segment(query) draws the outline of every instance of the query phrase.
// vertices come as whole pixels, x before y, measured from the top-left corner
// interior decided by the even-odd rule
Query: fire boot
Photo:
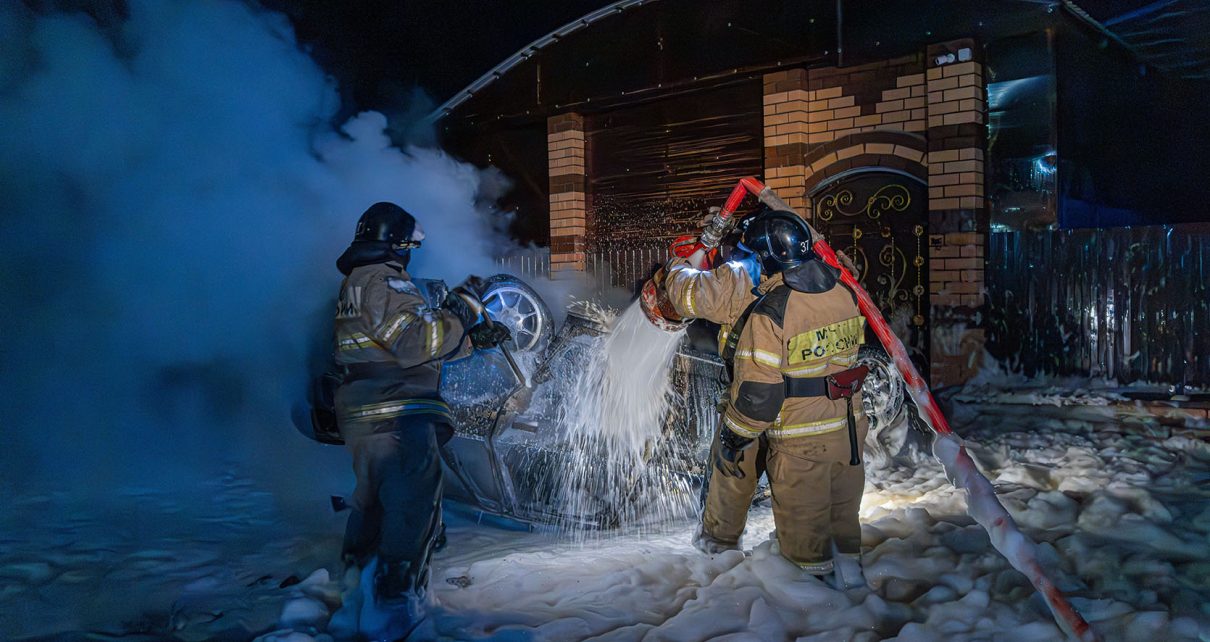
[[[833,542],[833,574],[832,583],[834,588],[841,591],[868,587],[863,570],[862,559],[860,553],[851,554],[838,552]]]
[[[423,598],[423,590],[416,572],[412,563],[380,560],[374,579],[374,593],[376,601],[380,603],[401,603],[411,599]]]
[[[695,548],[708,555],[716,555],[731,550],[741,550],[738,543],[727,543],[716,539],[705,532],[704,528],[699,527],[699,529],[692,541]]]

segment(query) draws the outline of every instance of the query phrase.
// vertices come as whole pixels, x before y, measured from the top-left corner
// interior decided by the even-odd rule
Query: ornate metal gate
[[[848,255],[858,267],[857,278],[875,301],[921,371],[927,373],[929,349],[928,316],[929,312],[928,287],[929,282],[926,239],[927,212],[924,186],[915,178],[896,173],[874,170],[851,174],[827,185],[813,195],[814,224],[827,238],[832,246]]]

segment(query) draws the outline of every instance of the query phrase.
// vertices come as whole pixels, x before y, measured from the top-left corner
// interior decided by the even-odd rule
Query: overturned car
[[[716,427],[718,402],[726,393],[725,369],[704,323],[682,341],[673,360],[669,409],[661,426],[662,438],[644,454],[642,464],[620,472],[600,466],[600,454],[584,453],[585,445],[568,439],[566,421],[580,391],[566,384],[570,377],[600,355],[601,340],[610,332],[612,315],[582,300],[571,305],[557,331],[552,313],[536,291],[516,276],[493,276],[483,302],[490,317],[511,329],[515,340],[506,344],[523,370],[516,374],[498,350],[480,351],[470,358],[447,365],[441,391],[459,420],[455,436],[443,449],[448,496],[487,512],[528,522],[607,528],[694,511],[707,476],[707,456]],[[873,461],[888,461],[904,450],[914,431],[924,431],[899,374],[878,344],[866,343],[859,360],[872,371],[863,384],[863,401],[871,426],[866,450]],[[441,301],[444,286],[439,282],[426,282],[432,300]]]

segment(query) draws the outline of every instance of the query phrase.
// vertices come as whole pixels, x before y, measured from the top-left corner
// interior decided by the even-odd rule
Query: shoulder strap
[[[734,360],[739,339],[746,324],[751,315],[764,299],[766,295],[761,295],[752,301],[739,316],[729,332],[721,356],[727,369],[728,379],[733,378]]]

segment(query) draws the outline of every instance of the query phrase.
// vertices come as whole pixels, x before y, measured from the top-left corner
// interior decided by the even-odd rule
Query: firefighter
[[[358,222],[354,240],[336,263],[344,276],[335,318],[335,361],[343,378],[335,393],[335,412],[340,433],[351,452],[356,480],[342,553],[347,564],[363,568],[374,558],[378,559],[373,582],[375,599],[381,602],[422,602],[427,585],[429,558],[441,530],[442,472],[438,448],[453,435],[451,410],[438,394],[443,362],[469,355],[471,347],[494,347],[509,337],[503,326],[482,324],[478,307],[473,305],[481,294],[482,280],[473,276],[451,293],[439,307],[429,307],[406,270],[411,251],[419,247],[425,235],[413,216],[394,203],[380,202],[367,209]]]
[[[773,499],[777,551],[812,576],[830,576],[845,587],[861,585],[859,508],[865,482],[861,456],[868,423],[862,413],[859,388],[865,369],[855,367],[865,325],[852,292],[839,283],[839,272],[813,254],[810,228],[792,211],[767,211],[755,217],[743,232],[741,248],[752,253],[746,260],[732,260],[710,271],[699,271],[685,261],[671,263],[663,282],[673,307],[686,318],[703,318],[723,325],[719,347],[732,378],[712,453],[712,470],[701,527],[694,544],[707,553],[738,548],[761,469],[767,474]],[[834,570],[834,549],[845,562]],[[767,462],[761,449],[767,443]]]

